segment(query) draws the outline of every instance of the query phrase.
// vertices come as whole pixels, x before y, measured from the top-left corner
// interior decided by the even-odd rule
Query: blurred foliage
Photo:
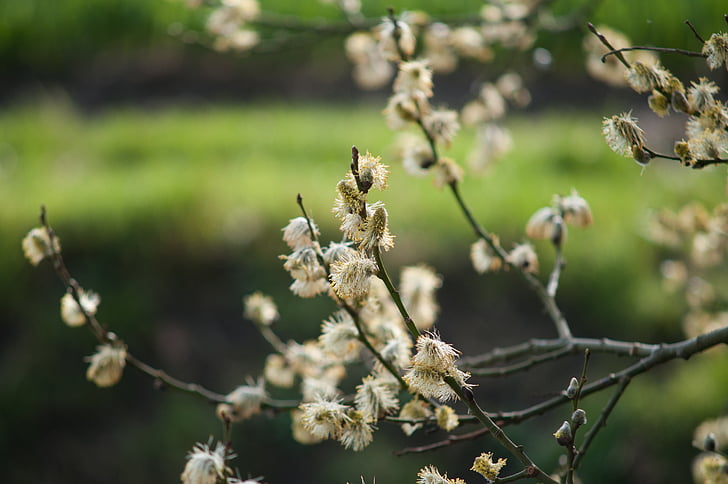
[[[101,391],[85,381],[83,355],[91,354],[95,343],[87,332],[63,327],[56,304],[63,291],[46,265],[33,270],[22,258],[18,241],[35,223],[42,202],[62,240],[69,266],[83,285],[103,295],[99,318],[120,334],[136,354],[178,376],[224,392],[259,372],[267,348],[241,315],[240,297],[258,288],[275,296],[283,317],[277,329],[283,338],[311,338],[332,308],[327,300],[300,301],[286,291],[289,281],[276,256],[286,251],[279,228],[298,213],[294,196],[299,192],[322,229],[324,240],[339,237],[330,212],[335,183],[347,169],[351,144],[391,159],[393,135],[384,127],[378,107],[365,105],[292,105],[259,103],[236,107],[179,107],[163,110],[117,109],[98,114],[80,114],[62,96],[33,105],[17,106],[0,114],[0,205],[7,208],[0,212],[0,282],[5,295],[0,340],[0,413],[3,417],[0,448],[11,482],[21,482],[32,465],[38,482],[102,481],[110,483],[174,481],[187,449],[219,427],[208,403],[171,392],[154,392],[150,381],[130,369],[119,386]],[[570,231],[559,299],[577,334],[649,341],[678,340],[683,303],[662,293],[656,273],[661,254],[643,239],[645,212],[661,207],[677,208],[697,195],[709,206],[723,198],[725,177],[721,168],[689,171],[657,161],[642,174],[632,161],[613,155],[600,139],[598,115],[563,111],[510,118],[515,151],[484,178],[467,178],[462,187],[478,218],[507,245],[522,240],[524,223],[535,210],[575,187],[590,202],[596,219],[592,228]],[[443,275],[441,333],[468,354],[535,336],[551,337],[553,332],[536,299],[513,274],[477,277],[469,266],[467,252],[473,237],[448,194],[434,190],[429,180],[407,177],[399,166],[393,166],[389,189],[384,193],[398,245],[386,256],[396,276],[400,265],[427,262]],[[717,352],[637,378],[585,463],[583,477],[591,483],[687,480],[692,427],[704,418],[715,417],[728,397],[724,353]],[[425,433],[410,441],[384,422],[376,443],[362,454],[351,453],[330,442],[320,447],[302,447],[291,441],[286,416],[258,417],[235,428],[240,471],[266,475],[267,482],[357,482],[359,475],[397,482],[413,482],[418,468],[433,462],[464,478],[474,456],[492,446],[482,439],[434,454],[405,456],[393,462],[391,450],[437,438]],[[507,381],[487,380],[475,391],[489,410],[520,408],[562,387],[552,376],[577,373],[582,363],[577,357]],[[516,439],[527,440],[534,458],[555,459],[557,451],[549,436],[565,416],[558,410],[513,430]],[[625,361],[595,356],[592,367],[594,380]],[[472,133],[464,131],[447,155],[466,160]],[[550,266],[550,246],[539,244],[544,272]],[[586,410],[597,408],[604,395],[585,400]],[[665,395],[656,412],[655,395]]]
[[[186,31],[202,32],[209,8],[189,9],[183,0],[131,0],[119,1],[97,0],[0,0],[0,62],[4,67],[7,83],[16,80],[82,82],[98,64],[106,71],[98,76],[123,76],[113,68],[123,59],[149,59],[147,69],[173,62],[179,83],[186,76],[194,76],[202,57],[212,61],[231,60],[222,71],[231,69],[230,63],[239,62],[265,76],[273,78],[295,70],[305,70],[310,59],[304,52],[325,49],[331,65],[317,68],[319,81],[327,79],[343,57],[329,55],[341,50],[341,37],[334,34],[336,48],[319,38],[297,37],[295,42],[283,43],[272,50],[264,45],[259,50],[261,55],[237,59],[229,54],[219,54],[207,48],[204,34],[188,37],[179,33]],[[627,33],[635,43],[696,49],[701,47],[682,20],[689,18],[706,38],[713,31],[725,30],[723,4],[710,0],[667,2],[610,2],[601,0],[555,0],[550,7],[558,14],[564,14],[586,5],[592,5],[596,8],[586,19],[598,24],[607,24]],[[376,0],[363,2],[363,13],[374,18],[385,15],[388,5],[398,10],[420,9],[442,19],[476,18],[482,2],[478,0],[451,1],[421,0],[414,2]],[[552,50],[556,68],[569,75],[583,77],[581,43],[586,27],[577,25],[570,32],[541,33],[536,45]],[[305,18],[341,21],[340,14],[333,6],[314,1],[275,0],[263,2],[263,9]],[[509,56],[500,57],[497,62],[512,65],[515,60],[524,66],[530,63],[529,55]],[[691,61],[675,56],[673,68],[690,68]],[[263,69],[272,62],[276,69]]]

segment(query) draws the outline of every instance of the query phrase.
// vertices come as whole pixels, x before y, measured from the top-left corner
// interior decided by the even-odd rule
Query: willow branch
[[[716,158],[711,159],[705,159],[691,160],[689,166],[694,169],[700,169],[711,165],[724,164],[728,163],[728,159]],[[684,162],[680,157],[674,155],[670,155],[659,153],[645,146],[644,149],[652,158],[659,158]]]
[[[705,43],[705,40],[702,38],[693,25],[689,20],[685,20],[685,24],[688,26],[695,36],[701,43]]]
[[[521,462],[525,469],[528,477],[533,478],[543,483],[558,484],[557,482],[535,464],[525,452],[523,446],[515,444],[508,436],[477,404],[472,393],[469,389],[464,389],[452,376],[448,376],[443,379],[458,396],[460,399],[466,403],[471,413],[505,449]]]
[[[467,369],[473,376],[488,377],[502,377],[529,369],[542,363],[556,360],[562,357],[573,353],[573,349],[567,346],[538,356],[533,356],[525,360],[511,365],[495,367]]]
[[[60,252],[56,250],[54,241],[56,236],[47,219],[46,209],[42,205],[40,215],[40,222],[47,232],[49,237],[49,245],[51,252],[50,258],[54,269],[66,289],[72,296],[79,309],[86,321],[88,326],[100,343],[105,344],[118,342],[117,336],[102,326],[93,314],[89,313],[82,304],[80,295],[81,287],[71,275]],[[126,351],[126,360],[129,364],[151,377],[155,380],[177,390],[198,395],[212,402],[218,403],[226,402],[226,396],[207,389],[199,384],[186,382],[170,376],[165,372],[145,363],[128,351]]]
[[[459,365],[471,372],[475,368],[497,363],[507,362],[528,355],[540,354],[566,348],[570,349],[567,354],[577,354],[588,348],[591,352],[607,353],[619,356],[636,357],[650,356],[660,345],[635,342],[629,342],[603,338],[602,339],[575,337],[567,341],[560,339],[533,339],[510,347],[496,348],[482,355],[459,358]]]
[[[678,358],[687,359],[694,355],[714,346],[728,343],[728,327],[723,327],[702,335],[675,343],[659,345],[652,353],[619,372],[613,373],[594,382],[584,386],[580,393],[582,397],[595,393],[618,383],[625,377],[632,378],[652,369],[657,366]],[[569,401],[567,397],[562,394],[522,410],[509,412],[501,412],[494,414],[494,418],[504,421],[504,424],[514,424],[534,416],[542,414],[549,410]]]
[[[391,281],[387,272],[380,253],[379,247],[376,245],[373,251],[375,259],[379,269],[378,276],[384,283],[387,288],[405,323],[407,328],[415,339],[420,336],[420,332],[414,323],[402,301],[400,294]]]
[[[549,295],[546,289],[539,279],[529,272],[524,271],[515,265],[508,261],[506,252],[500,245],[496,244],[494,239],[475,219],[471,211],[460,194],[458,182],[454,181],[449,185],[454,196],[461,210],[478,237],[482,238],[494,252],[507,266],[512,268],[517,271],[534,291],[541,301],[547,313],[555,324],[558,335],[561,339],[568,340],[572,338],[572,334],[568,323],[556,303],[554,298]]]
[[[647,46],[631,46],[612,50],[604,54],[601,58],[602,62],[605,62],[607,57],[611,55],[616,55],[626,51],[635,51],[639,50],[644,51],[651,51],[667,53],[675,53],[692,57],[700,57],[705,58],[707,56],[701,52],[692,51],[676,48],[670,48]]]
[[[573,468],[577,469],[584,455],[593,441],[597,434],[606,424],[607,419],[613,410],[626,389],[631,380],[631,377],[625,376],[620,381],[619,385],[610,399],[602,410],[598,419],[593,426],[585,436],[584,440],[578,451],[573,463]]]
[[[590,21],[587,24],[588,29],[610,50],[608,51],[614,51],[616,56],[621,63],[629,70],[631,66],[627,61],[620,51],[619,53],[606,38],[603,34],[602,35]]]
[[[489,433],[489,429],[484,427],[468,433],[457,435],[449,435],[446,439],[430,444],[421,446],[407,447],[394,452],[394,455],[399,456],[416,453],[424,453],[434,451],[460,442],[464,442],[476,439]]]

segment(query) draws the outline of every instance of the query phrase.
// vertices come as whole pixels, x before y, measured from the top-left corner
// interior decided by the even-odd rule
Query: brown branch
[[[606,58],[611,55],[619,55],[621,52],[641,50],[646,51],[651,51],[667,53],[675,53],[691,57],[698,57],[705,58],[707,56],[701,52],[692,51],[676,48],[670,48],[647,46],[631,46],[633,47],[628,47],[612,50],[604,54],[601,58],[602,62],[605,62]]]
[[[587,24],[588,29],[610,50],[608,51],[614,51],[616,50],[606,38],[603,34],[602,35],[590,21]],[[630,64],[627,61],[623,55],[619,52],[615,52],[615,54],[618,59],[627,69],[631,68]]]
[[[705,41],[700,35],[697,31],[696,29],[690,21],[691,20],[685,20],[685,24],[688,26],[695,36],[700,42],[704,44],[706,42]]]
[[[119,341],[116,335],[105,328],[99,323],[95,316],[91,314],[83,307],[80,296],[81,287],[71,275],[60,252],[55,247],[54,241],[56,236],[47,219],[46,209],[42,205],[40,215],[40,222],[47,232],[49,237],[50,257],[54,270],[67,290],[72,296],[89,327],[100,343],[106,344]],[[127,362],[155,380],[177,390],[201,396],[212,402],[218,403],[226,401],[226,396],[209,390],[198,384],[185,382],[170,376],[166,372],[155,368],[143,362],[127,351],[126,356]]]
[[[488,428],[481,428],[479,429],[468,433],[456,435],[452,434],[445,439],[434,443],[421,446],[407,447],[392,453],[396,456],[400,456],[415,453],[424,453],[429,452],[461,442],[473,440],[489,433]]]

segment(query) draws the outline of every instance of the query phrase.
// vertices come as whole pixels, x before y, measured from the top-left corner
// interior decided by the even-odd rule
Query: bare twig
[[[588,29],[610,50],[608,51],[615,51],[615,49],[603,34],[602,35],[590,21],[587,25]],[[619,52],[614,52],[620,62],[628,69],[632,68],[623,55]],[[602,60],[604,61],[604,57]]]
[[[455,443],[463,442],[473,440],[489,433],[489,429],[484,427],[468,433],[457,435],[449,435],[446,439],[430,444],[421,446],[407,447],[394,452],[394,455],[399,456],[415,453],[424,453],[437,450],[438,449],[449,446]]]
[[[701,52],[692,51],[676,48],[669,48],[649,46],[633,46],[612,50],[604,54],[601,58],[603,63],[609,55],[619,55],[621,52],[641,50],[644,51],[651,51],[667,53],[675,53],[691,57],[700,57],[704,58],[707,56]]]
[[[701,43],[705,43],[705,41],[700,35],[697,31],[696,29],[690,21],[691,20],[685,20],[685,24],[688,26],[695,36]]]
[[[528,477],[533,478],[543,483],[558,484],[557,482],[535,464],[526,453],[523,446],[515,444],[501,428],[477,404],[471,391],[464,389],[452,376],[448,376],[443,379],[458,396],[461,400],[465,402],[471,413],[489,432],[502,446],[521,462],[525,469]]]
[[[517,363],[504,366],[468,369],[473,376],[486,377],[501,377],[526,370],[545,362],[557,360],[562,357],[573,353],[572,347],[564,346],[553,351],[536,356],[533,356]]]
[[[626,389],[632,378],[625,375],[620,381],[618,386],[613,395],[602,410],[598,419],[586,435],[579,449],[573,464],[573,468],[577,469],[583,457],[599,431],[606,425],[607,418],[615,407],[620,398]]]

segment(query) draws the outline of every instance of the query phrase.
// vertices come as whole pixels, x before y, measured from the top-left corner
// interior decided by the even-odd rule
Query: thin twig
[[[384,283],[388,290],[403,319],[408,330],[415,339],[420,336],[420,332],[413,321],[403,303],[399,292],[393,284],[390,279],[385,266],[381,257],[381,254],[378,246],[374,246],[373,253],[379,269],[378,276]]]
[[[473,440],[489,433],[489,429],[484,427],[468,433],[457,435],[448,435],[446,439],[427,445],[411,447],[406,447],[400,450],[394,452],[394,455],[399,456],[415,453],[424,453],[437,450],[438,449],[449,446],[455,443]]]
[[[592,394],[616,384],[624,377],[632,378],[657,366],[678,358],[688,359],[692,356],[715,346],[728,343],[728,327],[723,327],[702,335],[675,343],[659,345],[652,353],[619,372],[611,374],[583,387],[581,391],[581,397]],[[498,420],[503,420],[505,424],[515,424],[534,416],[542,414],[547,411],[569,401],[567,397],[562,394],[522,410],[507,412],[498,412],[492,416]]]
[[[705,41],[700,35],[697,31],[696,29],[690,21],[691,20],[685,20],[686,25],[688,26],[695,36],[700,42],[704,44],[706,42]]]
[[[559,244],[555,244],[555,257],[553,269],[549,277],[546,291],[549,297],[553,299],[556,295],[562,270],[565,264],[562,250],[560,242]]]
[[[620,398],[626,389],[632,378],[625,375],[620,381],[619,385],[610,399],[602,410],[598,419],[590,430],[585,436],[581,446],[573,463],[573,468],[577,469],[586,452],[599,431],[606,425],[607,418],[615,407]]]
[[[617,55],[622,52],[629,51],[643,50],[644,51],[651,51],[667,53],[675,53],[691,57],[700,57],[705,58],[707,56],[701,52],[692,51],[678,48],[671,48],[648,46],[632,46],[613,50],[612,50],[604,54],[601,58],[602,62],[605,62],[606,58],[611,55]]]
[[[728,159],[716,158],[711,159],[705,159],[691,160],[688,166],[694,169],[700,169],[711,165],[724,164],[728,163]],[[682,162],[681,158],[677,156],[664,154],[657,152],[645,146],[644,149],[652,158],[659,158],[678,161]]]
[[[572,347],[567,346],[557,349],[551,352],[536,356],[533,356],[517,363],[511,365],[496,367],[479,368],[467,369],[473,376],[486,377],[502,377],[529,369],[539,364],[550,361],[556,360],[573,352]]]
[[[80,311],[84,317],[91,331],[102,344],[114,343],[119,344],[119,340],[116,335],[103,327],[98,321],[94,315],[89,313],[83,306],[80,295],[81,287],[71,275],[60,252],[56,250],[54,241],[56,237],[55,233],[48,221],[45,207],[42,205],[40,213],[40,222],[47,232],[49,237],[49,244],[53,268],[68,292],[71,294]],[[220,403],[226,401],[226,396],[209,390],[198,384],[185,382],[169,375],[165,372],[141,361],[130,352],[126,350],[126,359],[128,363],[157,381],[177,390],[201,396],[212,402]]]
[[[588,29],[610,50],[608,51],[615,51],[615,49],[603,34],[602,35],[590,21],[587,25]],[[614,52],[620,62],[628,69],[632,68],[623,55],[619,52]]]
[[[212,402],[222,403],[228,401],[226,396],[209,390],[196,383],[188,383],[168,375],[165,371],[153,367],[140,360],[131,354],[127,352],[126,357],[127,362],[155,380],[175,389],[185,392],[199,395]]]
[[[569,354],[575,354],[580,353],[589,348],[592,352],[607,353],[619,356],[634,357],[643,357],[648,356],[658,349],[660,345],[615,340],[606,338],[589,338],[575,337],[567,341],[560,339],[532,339],[514,346],[495,348],[486,354],[460,358],[459,366],[472,372],[474,368],[499,363],[508,362],[526,355],[535,355],[565,348],[570,349]]]
[[[452,376],[448,376],[443,379],[458,396],[461,400],[465,402],[473,416],[487,428],[490,434],[508,451],[521,462],[527,472],[528,477],[533,478],[543,483],[558,484],[557,482],[535,464],[526,453],[522,445],[515,444],[508,436],[477,404],[472,393],[468,389],[467,393],[461,386]]]
[[[554,298],[549,296],[548,292],[539,279],[529,272],[524,271],[508,261],[506,252],[500,245],[496,244],[494,239],[475,219],[471,211],[460,194],[458,182],[454,181],[449,185],[458,205],[478,237],[483,239],[499,258],[508,266],[516,270],[526,281],[536,293],[540,299],[547,313],[551,318],[555,325],[558,334],[561,339],[568,340],[572,339],[572,333],[567,322],[556,303]]]

